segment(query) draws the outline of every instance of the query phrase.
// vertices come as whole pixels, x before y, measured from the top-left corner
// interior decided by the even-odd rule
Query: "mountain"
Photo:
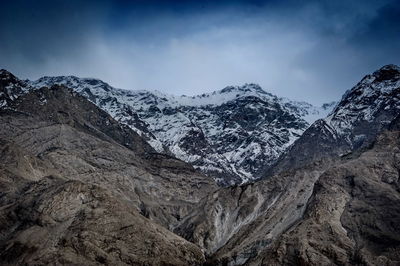
[[[397,66],[389,65],[366,77],[346,94],[331,114],[326,118],[315,122],[280,158],[268,175],[263,180],[249,184],[219,189],[200,202],[188,216],[184,217],[175,232],[203,248],[209,257],[209,263],[213,265],[360,265],[397,265],[400,261],[400,232],[398,226],[400,219],[399,159],[400,155],[400,113],[399,109],[400,85],[400,70]],[[360,142],[360,134],[365,135]]]
[[[31,86],[37,88],[59,84],[67,86],[85,97],[110,114],[118,121],[129,126],[148,141],[151,146],[159,152],[169,154],[187,162],[207,175],[212,177],[222,186],[244,183],[262,177],[264,167],[273,164],[282,152],[294,142],[315,119],[323,117],[333,108],[335,103],[327,104],[319,109],[305,102],[296,102],[277,97],[264,91],[260,86],[253,84],[247,84],[243,86],[227,87],[222,90],[191,97],[187,96],[173,96],[154,91],[132,91],[117,89],[99,80],[66,76],[58,77],[44,77],[34,81],[25,81]]]
[[[63,85],[39,88],[26,81],[22,81],[5,71],[0,71],[0,93],[2,105],[0,109],[0,242],[0,263],[5,265],[26,264],[72,264],[209,265],[400,265],[400,106],[400,68],[389,64],[368,76],[347,92],[329,115],[316,121],[282,153],[274,163],[265,167],[264,178],[253,182],[225,187],[217,187],[213,180],[197,171],[189,164],[164,153],[159,153],[139,134],[126,124],[119,122],[80,93]],[[151,127],[139,116],[131,115],[132,123],[136,121],[151,131]],[[189,99],[200,101],[201,96]]]
[[[343,98],[328,117],[317,121],[309,128],[305,131],[301,139],[292,146],[281,157],[274,165],[269,167],[266,175],[279,172],[289,168],[294,168],[302,166],[319,159],[335,156],[342,156],[356,149],[368,146],[375,140],[377,133],[386,128],[400,112],[400,67],[393,65],[387,65],[372,74],[366,76],[355,86],[344,94]],[[314,142],[314,146],[309,144]]]
[[[25,82],[19,80],[9,72],[2,70],[0,74],[0,91],[3,105],[0,109],[0,188],[0,261],[2,265],[29,264],[136,264],[199,265],[204,262],[203,252],[195,245],[167,230],[173,228],[182,217],[187,215],[206,194],[217,189],[213,180],[199,173],[190,165],[173,157],[158,153],[141,137],[127,126],[119,123],[108,114],[77,93],[64,86],[56,86],[33,89]]]

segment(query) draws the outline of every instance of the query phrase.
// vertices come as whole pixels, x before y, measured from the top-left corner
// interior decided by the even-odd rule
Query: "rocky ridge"
[[[377,134],[387,127],[398,115],[400,111],[400,67],[393,65],[387,65],[372,74],[366,76],[355,86],[350,90],[345,93],[342,99],[329,116],[323,119],[318,120],[309,128],[304,133],[301,139],[288,149],[275,164],[269,167],[265,175],[278,172],[288,168],[293,168],[300,167],[318,159],[338,156],[342,156],[356,149],[369,146],[375,139]]]

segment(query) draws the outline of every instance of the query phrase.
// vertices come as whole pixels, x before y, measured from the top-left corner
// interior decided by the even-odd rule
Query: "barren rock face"
[[[204,248],[210,257],[210,263],[215,264],[233,263],[239,265],[246,263],[249,259],[255,257],[263,250],[267,248],[300,219],[302,218],[307,207],[307,203],[313,192],[314,185],[325,168],[319,164],[317,170],[310,167],[278,175],[256,183],[217,191],[205,199],[199,204],[199,208],[195,208],[192,213],[183,219],[181,224],[174,231]]]
[[[400,153],[400,131],[385,133],[379,137],[373,148],[363,153],[357,158],[344,159],[341,163],[329,169],[322,174],[315,186],[303,219],[296,224],[277,241],[274,246],[253,260],[249,264],[295,264],[318,265],[324,264],[353,265],[396,265],[400,263],[400,195],[399,185]]]
[[[4,264],[32,264],[95,265],[99,264],[120,265],[199,265],[204,261],[204,257],[199,248],[140,215],[132,205],[115,197],[109,192],[95,185],[86,184],[79,181],[68,181],[50,176],[36,182],[30,183],[15,195],[14,203],[2,208],[0,212],[1,225],[0,230],[2,240],[1,245],[0,261]]]

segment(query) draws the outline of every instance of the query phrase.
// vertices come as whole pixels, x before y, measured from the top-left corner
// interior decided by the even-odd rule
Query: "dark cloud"
[[[30,1],[3,1],[0,19],[0,67],[9,69],[21,77],[36,78],[45,75],[57,75],[68,74],[97,77],[109,82],[113,85],[130,89],[156,89],[175,94],[191,94],[218,89],[228,85],[239,85],[246,82],[255,82],[278,95],[320,103],[340,98],[341,94],[366,74],[388,63],[400,63],[400,8],[395,0],[365,1],[299,1],[295,0],[279,1],[160,1],[143,0],[135,1],[77,0]]]

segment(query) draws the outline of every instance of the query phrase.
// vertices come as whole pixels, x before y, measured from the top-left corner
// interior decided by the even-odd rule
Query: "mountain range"
[[[168,154],[187,162],[205,174],[213,178],[222,186],[245,183],[261,178],[265,167],[273,164],[282,153],[288,147],[317,119],[326,116],[336,103],[325,104],[321,107],[315,107],[308,103],[292,101],[267,93],[259,86],[255,84],[247,84],[243,86],[227,87],[221,90],[196,96],[177,96],[167,95],[157,91],[136,91],[117,89],[100,80],[67,76],[58,77],[44,77],[34,81],[25,81],[27,85],[36,88],[63,85],[71,88],[111,115],[118,121],[127,125],[144,138],[158,152]]]
[[[45,77],[35,81],[21,80],[5,70],[0,70],[0,188],[0,261],[5,265],[35,264],[134,265],[396,265],[400,262],[400,70],[398,66],[388,65],[367,76],[345,93],[340,101],[320,108],[280,98],[266,92],[253,83],[192,97],[165,95],[159,92],[119,90],[99,80],[70,77]]]

